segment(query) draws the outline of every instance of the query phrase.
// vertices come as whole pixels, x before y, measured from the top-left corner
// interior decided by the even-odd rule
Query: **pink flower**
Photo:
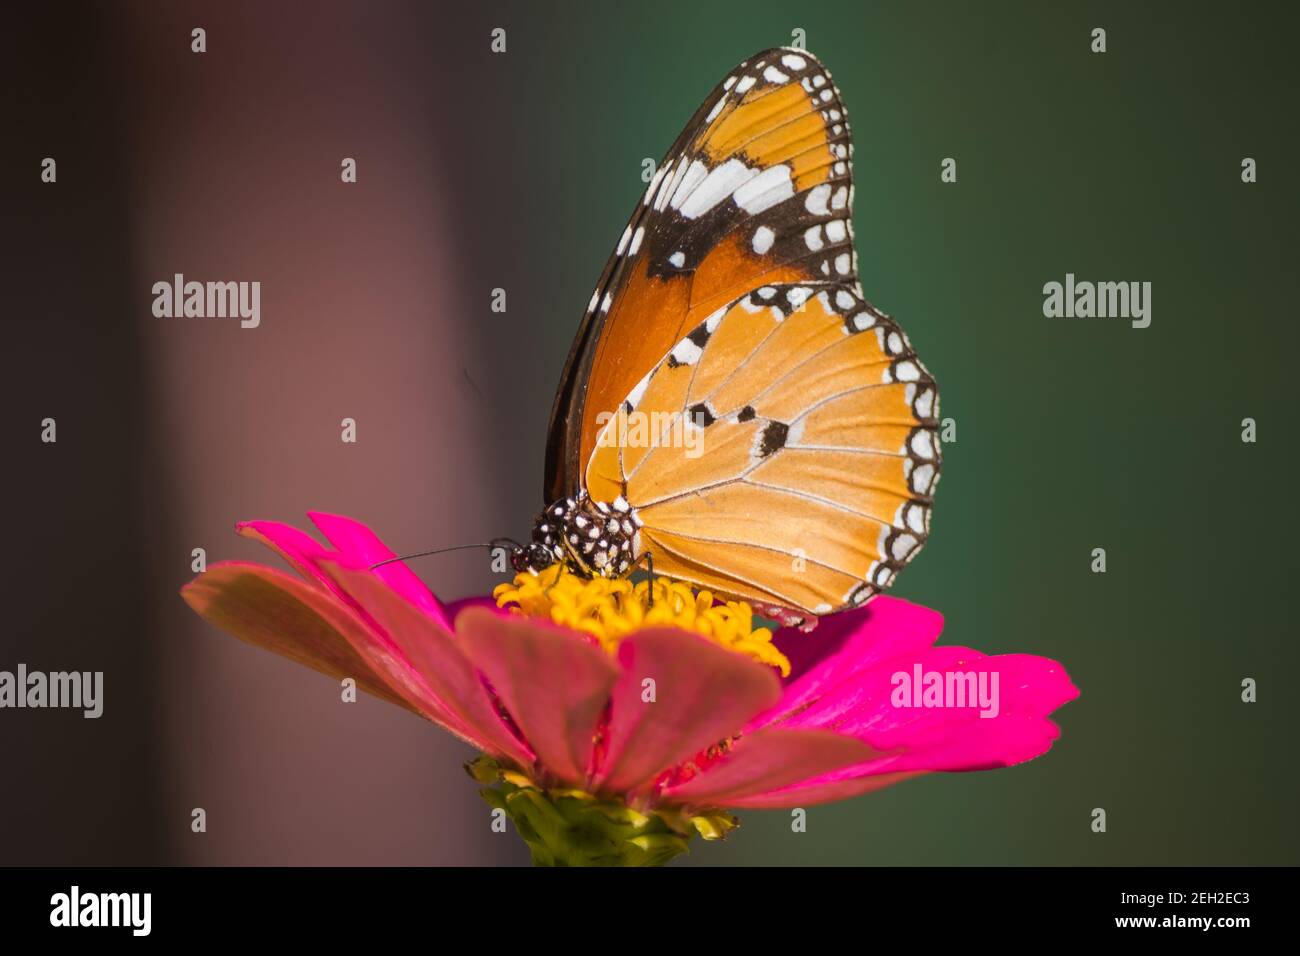
[[[880,595],[865,607],[826,618],[812,633],[782,629],[772,640],[791,662],[790,677],[695,633],[667,626],[634,630],[610,653],[584,633],[499,609],[487,598],[442,604],[402,562],[367,569],[394,554],[363,524],[338,515],[310,515],[334,549],[283,523],[256,521],[239,525],[239,532],[271,546],[297,570],[302,579],[262,565],[242,562],[217,563],[184,587],[182,595],[199,614],[227,631],[336,678],[354,677],[359,687],[426,717],[490,756],[515,782],[547,789],[570,788],[647,813],[694,813],[699,808],[801,807],[856,796],[922,773],[997,768],[1024,762],[1045,753],[1060,731],[1047,715],[1079,694],[1058,662],[1027,654],[988,656],[966,647],[932,646],[943,626],[939,612]]]

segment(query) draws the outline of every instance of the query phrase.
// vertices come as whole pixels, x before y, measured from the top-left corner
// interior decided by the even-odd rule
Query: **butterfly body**
[[[535,520],[531,545],[514,550],[511,560],[516,570],[536,573],[556,563],[562,563],[580,576],[616,578],[628,574],[641,553],[639,532],[640,518],[621,496],[611,502],[595,501],[584,491],[575,496],[557,500],[547,507]]]
[[[861,604],[890,584],[928,538],[931,503],[940,465],[937,386],[897,322],[867,302],[858,281],[852,229],[852,148],[846,110],[825,68],[807,51],[774,48],[741,63],[706,98],[655,172],[601,276],[568,358],[552,412],[543,511],[529,546],[515,554],[516,567],[535,571],[560,561],[581,575],[623,576],[648,555],[658,573],[804,620]]]

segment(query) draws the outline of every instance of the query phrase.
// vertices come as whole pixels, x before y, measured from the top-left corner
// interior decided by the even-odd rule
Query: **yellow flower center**
[[[653,607],[650,602],[650,581],[634,583],[629,579],[584,578],[557,564],[538,573],[519,573],[512,582],[497,586],[493,593],[498,605],[531,617],[547,619],[556,624],[589,634],[607,651],[614,654],[622,638],[639,629],[656,626],[672,626],[697,633],[727,649],[778,669],[784,677],[790,674],[790,662],[772,642],[772,630],[754,624],[753,610],[747,603],[731,601],[715,605],[713,593],[705,590],[695,592],[686,584],[655,576]]]

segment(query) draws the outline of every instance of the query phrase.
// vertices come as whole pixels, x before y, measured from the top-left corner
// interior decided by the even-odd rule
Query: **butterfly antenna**
[[[493,548],[508,544],[518,548],[523,547],[516,540],[506,537],[499,537],[483,543],[474,543],[399,555],[376,563],[369,566],[370,571],[385,565],[414,558],[462,550],[481,548]]]

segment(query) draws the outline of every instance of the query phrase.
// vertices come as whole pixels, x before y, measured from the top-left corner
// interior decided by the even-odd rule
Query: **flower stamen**
[[[731,651],[745,655],[788,676],[790,672],[790,662],[772,642],[772,630],[755,624],[751,605],[738,601],[715,602],[714,594],[706,590],[694,591],[689,585],[658,576],[653,579],[653,606],[650,601],[651,581],[633,582],[628,578],[581,577],[559,563],[538,573],[524,572],[494,589],[493,595],[499,607],[511,607],[512,611],[586,633],[610,654],[616,653],[620,641],[630,633],[647,627],[670,626],[694,632]]]

